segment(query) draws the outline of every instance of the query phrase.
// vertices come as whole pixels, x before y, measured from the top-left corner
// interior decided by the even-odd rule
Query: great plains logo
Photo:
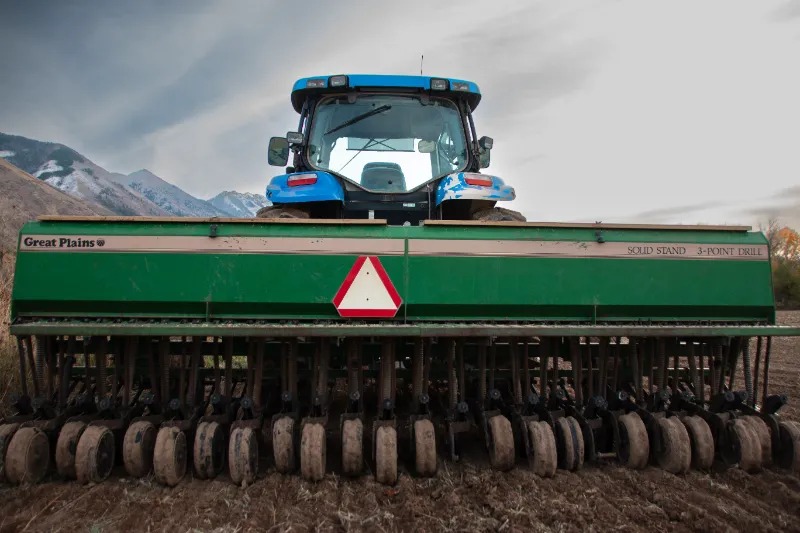
[[[23,244],[26,248],[45,249],[63,249],[67,248],[78,249],[85,249],[105,246],[105,240],[101,239],[84,238],[80,237],[64,237],[43,239],[34,237],[24,237]]]

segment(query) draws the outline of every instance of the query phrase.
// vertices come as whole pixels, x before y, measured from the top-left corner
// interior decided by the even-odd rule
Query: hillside
[[[94,206],[90,206],[68,195],[43,181],[37,179],[6,161],[0,158],[0,183],[2,190],[0,197],[0,251],[15,250],[18,231],[24,223],[41,215],[105,215],[112,214],[109,210]]]
[[[0,133],[0,159],[4,159],[31,175],[86,203],[96,209],[108,211],[116,215],[227,217],[250,217],[267,202],[263,195],[225,191],[214,199],[225,198],[216,202],[203,200],[193,196],[177,186],[145,169],[127,175],[109,171],[76,151],[62,144],[40,141],[24,137]]]

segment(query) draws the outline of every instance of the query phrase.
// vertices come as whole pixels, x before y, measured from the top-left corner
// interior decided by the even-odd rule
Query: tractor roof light
[[[287,185],[290,187],[306,185],[312,185],[316,183],[318,178],[316,174],[312,173],[289,175],[287,179]]]
[[[453,82],[451,85],[452,90],[456,91],[460,91],[469,92],[470,88],[470,84],[467,82]]]
[[[302,145],[304,140],[303,134],[300,132],[291,131],[287,132],[286,139],[290,145]]]
[[[343,75],[339,75],[335,76],[329,77],[328,84],[329,87],[348,87],[348,80],[347,76]]]
[[[306,88],[324,88],[327,86],[327,82],[325,79],[315,78],[316,79],[311,79],[307,80],[306,84]]]
[[[443,91],[448,89],[448,80],[444,79],[433,78],[430,82],[431,86],[431,90]]]

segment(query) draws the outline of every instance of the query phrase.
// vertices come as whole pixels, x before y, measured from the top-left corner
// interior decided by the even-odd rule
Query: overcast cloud
[[[800,141],[800,9],[798,1],[644,1],[640,0],[551,2],[461,1],[452,3],[408,0],[401,2],[315,1],[295,2],[183,0],[163,1],[0,1],[0,131],[68,144],[108,170],[128,173],[145,167],[204,199],[224,190],[261,192],[277,169],[266,165],[266,139],[297,127],[288,96],[295,78],[338,72],[418,74],[420,54],[425,54],[424,73],[475,80],[485,96],[476,114],[478,132],[495,138],[491,171],[517,187],[516,207],[531,220],[757,224],[773,214],[798,228],[800,219]]]

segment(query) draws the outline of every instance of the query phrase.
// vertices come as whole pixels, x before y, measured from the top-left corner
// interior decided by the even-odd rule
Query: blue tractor
[[[298,130],[270,140],[268,158],[270,165],[286,166],[292,153],[292,164],[286,168],[286,173],[272,178],[265,192],[272,205],[259,211],[260,218],[291,218],[352,219],[375,218],[385,219],[392,225],[417,224],[426,219],[503,221],[525,221],[520,213],[495,206],[497,202],[514,200],[516,192],[497,177],[479,172],[490,163],[491,137],[477,137],[472,115],[481,98],[477,84],[463,80],[422,76],[366,75],[337,75],[299,79],[295,84],[291,96],[293,107],[300,115]]]

